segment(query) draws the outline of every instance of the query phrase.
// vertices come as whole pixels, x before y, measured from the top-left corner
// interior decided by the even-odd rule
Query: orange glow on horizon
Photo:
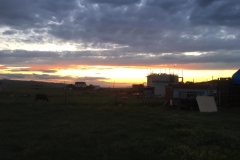
[[[128,87],[134,84],[146,84],[147,80],[146,75],[153,73],[160,74],[158,73],[176,74],[184,78],[184,82],[189,81],[199,82],[203,81],[207,81],[218,78],[223,77],[230,77],[239,69],[231,70],[198,70],[180,69],[180,66],[177,67],[167,68],[167,64],[164,69],[157,66],[139,66],[141,67],[135,66],[105,66],[97,65],[99,66],[78,65],[80,66],[72,65],[60,66],[52,65],[48,66],[38,65],[19,67],[11,67],[3,65],[0,65],[1,74],[24,74],[28,75],[29,80],[35,80],[31,78],[31,74],[44,75],[54,76],[52,79],[42,79],[42,81],[55,82],[62,82],[73,83],[76,81],[84,80],[91,84],[94,83],[100,83],[98,85],[111,86],[115,81],[115,86],[122,87]]]

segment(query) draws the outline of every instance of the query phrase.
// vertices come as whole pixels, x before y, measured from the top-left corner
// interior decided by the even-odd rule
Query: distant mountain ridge
[[[27,81],[17,80],[1,79],[0,82],[0,84],[5,85],[9,85],[13,86],[17,85],[32,86],[32,85],[45,86],[59,87],[63,87],[67,84],[61,83],[46,82],[40,81]]]

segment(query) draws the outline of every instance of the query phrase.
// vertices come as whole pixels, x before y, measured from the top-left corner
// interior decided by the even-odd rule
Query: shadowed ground
[[[9,92],[13,92],[13,90],[0,93],[0,151],[1,159],[73,159],[136,159],[193,159],[197,160],[214,159],[238,159],[240,155],[239,151],[240,147],[240,121],[239,116],[240,112],[240,108],[221,109],[215,113],[201,113],[197,111],[191,111],[169,108],[168,106],[162,107],[164,100],[159,98],[153,100],[147,105],[143,104],[141,100],[131,96],[126,102],[116,101],[114,93],[106,91],[94,92],[81,91],[68,93],[66,104],[64,98],[64,92],[58,88],[45,88],[40,90],[44,93],[49,93],[51,96],[49,102],[34,102],[34,94],[39,91],[30,88],[25,90],[15,90],[16,93],[24,92],[28,91],[31,96],[15,99],[7,96]]]

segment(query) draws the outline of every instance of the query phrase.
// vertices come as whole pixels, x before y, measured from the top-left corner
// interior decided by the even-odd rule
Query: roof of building
[[[132,87],[138,88],[141,87],[139,88],[144,88],[144,84],[132,84]]]
[[[75,82],[75,84],[86,84],[86,82]]]
[[[75,85],[71,84],[69,84],[64,87],[68,88],[75,87]]]
[[[153,73],[150,74],[146,76],[148,77],[155,76],[169,76],[178,77],[178,75],[177,74],[173,74],[161,73],[159,74]]]
[[[195,89],[206,89],[210,88],[210,85],[203,85],[189,84],[170,84],[166,87],[180,88]]]

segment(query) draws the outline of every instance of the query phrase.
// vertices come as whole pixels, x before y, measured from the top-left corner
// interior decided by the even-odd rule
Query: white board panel
[[[197,96],[197,101],[199,108],[200,112],[217,112],[217,107],[215,102],[214,97],[210,96]]]

